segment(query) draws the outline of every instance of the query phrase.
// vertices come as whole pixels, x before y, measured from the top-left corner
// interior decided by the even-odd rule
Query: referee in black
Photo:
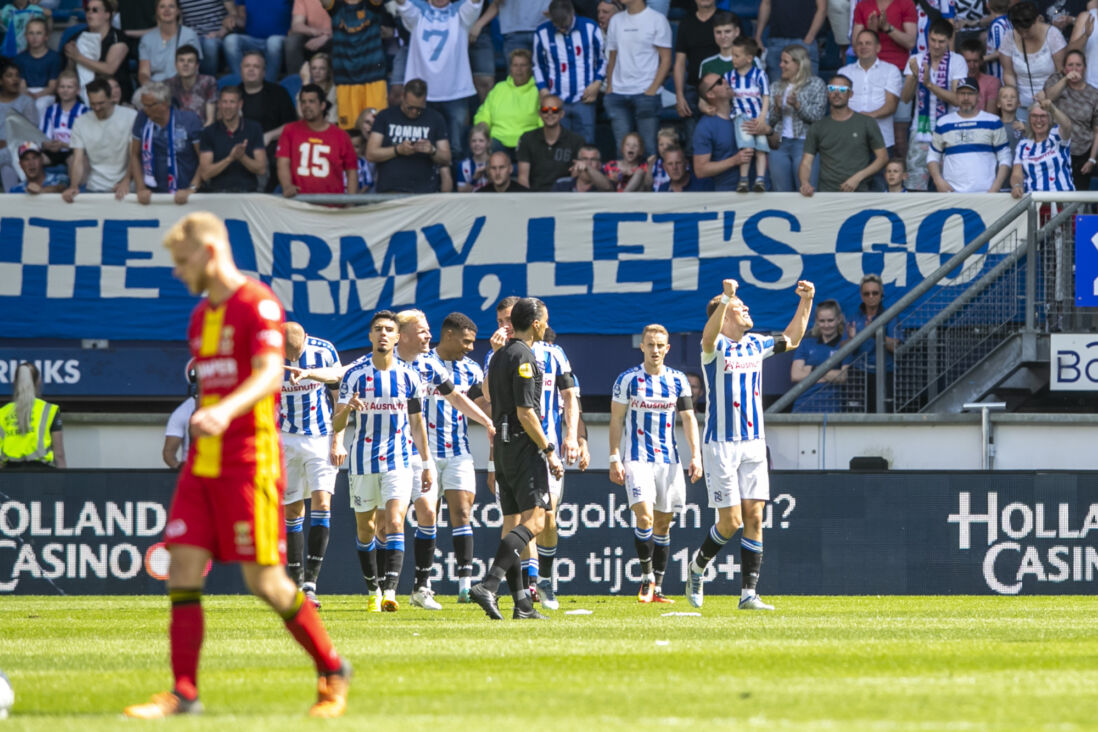
[[[536,610],[521,578],[520,556],[524,547],[543,530],[550,505],[549,472],[559,479],[563,476],[564,469],[553,444],[549,443],[541,425],[542,371],[531,349],[533,343],[543,336],[548,324],[548,310],[540,299],[526,297],[519,300],[511,310],[512,338],[491,360],[485,390],[490,402],[495,430],[494,457],[500,504],[505,522],[515,526],[501,541],[498,551],[484,580],[471,588],[470,596],[492,619],[499,620],[503,618],[498,606],[497,592],[501,581],[506,578],[515,600],[513,619],[541,619],[545,617]]]

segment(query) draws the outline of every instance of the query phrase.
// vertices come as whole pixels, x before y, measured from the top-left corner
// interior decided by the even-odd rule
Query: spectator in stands
[[[619,4],[619,0],[598,0],[596,8],[596,20],[604,37],[608,31],[609,22],[612,17],[623,9]]]
[[[283,196],[291,198],[299,193],[314,194],[357,193],[358,169],[357,158],[348,133],[328,122],[325,116],[327,103],[323,89],[316,85],[310,84],[303,87],[299,95],[303,119],[286,125],[279,142],[277,153],[278,176]]]
[[[494,41],[491,33],[484,32],[496,15],[497,8],[489,1],[481,4],[482,10],[478,19],[469,30],[469,54],[474,86],[477,94],[478,103],[482,103],[491,89],[496,84],[496,66]]]
[[[737,145],[742,148],[754,148],[755,177],[753,185],[749,184],[751,166],[749,162],[740,165],[740,180],[737,187],[737,192],[746,193],[750,189],[760,193],[766,190],[765,178],[768,160],[769,146],[766,138],[761,132],[769,113],[769,83],[765,73],[754,63],[761,49],[752,37],[742,36],[734,40],[732,49],[733,69],[725,78],[733,89],[733,106]]]
[[[216,77],[220,71],[223,40],[235,21],[235,12],[230,16],[225,0],[179,0],[182,25],[192,29],[199,37],[201,48],[201,56],[200,73]]]
[[[1071,120],[1070,137],[1071,146],[1072,176],[1076,190],[1088,191],[1098,155],[1098,90],[1087,82],[1087,64],[1085,54],[1078,50],[1070,50],[1065,55],[1064,70],[1050,77],[1045,85],[1045,94]],[[1061,133],[1067,132],[1061,124]]]
[[[469,98],[475,95],[468,50],[468,36],[470,28],[476,23],[481,11],[481,0],[466,0],[453,4],[448,0],[429,0],[430,13],[424,13],[417,4],[408,0],[395,0],[401,20],[411,34],[405,79],[422,78],[427,84],[429,106],[444,116],[448,127],[448,135],[454,155],[460,158],[469,121]]]
[[[489,183],[475,192],[480,193],[504,193],[529,192],[528,188],[512,178],[513,164],[509,154],[503,151],[498,151],[491,154],[488,165],[488,175]]]
[[[268,171],[267,153],[263,143],[263,133],[259,123],[242,117],[242,93],[239,87],[227,86],[220,90],[217,106],[217,119],[203,129],[199,141],[200,176],[204,182],[203,192],[215,193],[256,192],[258,188],[258,178]]]
[[[382,109],[389,105],[386,77],[386,59],[382,38],[392,34],[393,19],[383,9],[379,0],[343,0],[333,7],[332,26],[333,39],[332,78],[336,86],[338,125],[343,128],[350,127],[365,108]],[[449,38],[441,38],[439,42],[447,42]]]
[[[966,62],[968,76],[977,79],[980,87],[977,104],[978,108],[993,114],[998,114],[997,102],[999,89],[1001,85],[999,79],[983,71],[985,52],[985,47],[982,41],[976,37],[968,37],[959,44],[959,50]]]
[[[224,38],[224,50],[230,71],[239,70],[246,51],[259,51],[264,54],[266,62],[266,80],[272,82],[279,80],[283,64],[284,46],[290,26],[293,0],[236,0],[235,32],[231,32]],[[292,74],[299,69],[291,69]]]
[[[761,0],[758,11],[754,38],[759,47],[766,50],[767,74],[771,80],[780,76],[780,53],[787,45],[798,44],[806,48],[811,63],[813,76],[818,74],[819,52],[816,39],[828,12],[828,0]],[[844,38],[847,28],[836,31],[833,27],[836,38]],[[769,40],[764,41],[764,32],[769,25]]]
[[[929,173],[938,191],[968,193],[1000,191],[1010,173],[1011,159],[1005,128],[997,117],[977,107],[979,88],[977,80],[969,77],[959,83],[956,93],[959,109],[938,119],[927,160]]]
[[[713,17],[713,32],[717,53],[703,59],[699,67],[699,78],[709,73],[716,73],[723,76],[731,71],[733,67],[732,58],[732,44],[742,33],[741,21],[733,12],[721,11]]]
[[[376,181],[376,169],[374,164],[368,161],[366,157],[367,141],[372,130],[378,113],[377,109],[372,107],[363,110],[356,121],[355,129],[350,132],[358,157],[358,178],[359,184],[358,193],[373,193]]]
[[[176,74],[167,81],[172,97],[174,106],[192,111],[207,124],[212,124],[216,114],[218,87],[214,77],[199,73],[199,56],[196,48],[188,45],[178,47],[175,60]]]
[[[483,123],[476,123],[470,131],[468,145],[470,156],[459,162],[457,169],[457,183],[459,192],[474,192],[488,184],[488,173],[487,168],[490,152],[490,139],[488,127]]]
[[[845,324],[839,303],[833,299],[827,299],[816,305],[815,324],[795,351],[790,373],[790,381],[795,384],[804,380],[818,366],[822,364],[838,351],[842,343]],[[846,382],[848,363],[844,363],[837,368],[830,369],[796,399],[792,408],[792,412],[831,413],[841,411],[843,405],[840,385]]]
[[[799,189],[798,172],[808,128],[825,115],[827,107],[827,93],[823,80],[811,74],[811,61],[804,47],[796,44],[785,46],[780,63],[781,76],[772,86],[770,108],[766,131],[769,135],[771,188],[776,192],[794,192]],[[811,181],[814,186],[818,178],[818,165],[813,168]],[[756,130],[752,125],[747,129]]]
[[[894,157],[885,165],[884,175],[886,187],[885,193],[904,193],[908,192],[906,185],[907,174],[904,158]]]
[[[50,165],[58,165],[66,163],[71,151],[70,144],[72,128],[77,120],[89,110],[79,99],[79,89],[77,76],[74,72],[66,70],[58,77],[57,101],[48,107],[39,124],[40,129],[47,139],[41,145]]]
[[[949,21],[939,19],[929,25],[929,50],[912,56],[905,71],[905,79],[900,98],[905,103],[915,100],[907,156],[908,186],[911,190],[924,191],[928,189],[929,177],[926,161],[931,139],[937,120],[949,112],[957,103],[955,92],[959,81],[967,77],[967,66],[963,57],[950,51],[953,28]]]
[[[338,101],[337,88],[333,80],[333,72],[331,58],[327,53],[319,52],[311,57],[308,62],[302,65],[300,75],[302,86],[309,84],[316,84],[325,92],[327,104],[326,118],[330,123],[339,124]],[[300,104],[299,99],[296,110],[299,117],[301,116]]]
[[[916,44],[918,13],[915,4],[912,0],[861,0],[855,6],[851,39],[856,43],[861,30],[869,30],[878,37],[878,55],[881,61],[891,64],[902,74],[907,65],[911,50]]]
[[[41,391],[41,379],[38,369],[30,362],[21,362],[18,367],[12,380],[12,400],[0,409],[0,467],[7,469],[48,466],[65,469],[66,463],[61,420],[58,407],[39,398]]]
[[[923,0],[916,2],[917,20],[915,45],[912,51],[913,54],[922,54],[930,50],[930,42],[929,35],[931,26],[937,21],[943,20],[949,23],[950,27],[954,28],[953,18],[956,14],[956,0]]]
[[[115,24],[121,31],[128,44],[129,53],[131,58],[138,58],[138,43],[145,34],[155,29],[157,24],[156,13],[156,2],[148,0],[116,0],[117,10]]]
[[[869,180],[885,166],[888,158],[883,137],[876,121],[849,108],[849,102],[852,92],[852,83],[846,76],[834,75],[828,85],[829,114],[810,127],[805,140],[804,153],[799,168],[800,192],[806,196],[812,196],[817,188],[811,183],[811,172],[815,156],[820,155],[819,186],[820,192],[838,192],[869,191]]]
[[[1069,117],[1049,99],[1042,94],[1042,99],[1031,108],[1029,115],[1027,137],[1020,142],[1015,154],[1011,179],[1013,196],[1020,199],[1026,192],[1045,191],[1073,191],[1077,189],[1072,180],[1070,148],[1073,125]]]
[[[451,160],[451,151],[445,117],[427,106],[428,85],[421,79],[409,79],[404,85],[403,102],[397,107],[388,107],[378,113],[367,141],[366,159],[377,167],[376,193],[427,193],[438,192],[442,185],[438,166],[449,167]]]
[[[18,152],[19,162],[26,180],[10,188],[9,193],[27,193],[31,194],[63,192],[68,186],[68,178],[62,173],[54,171],[47,171],[45,164],[45,157],[39,144],[34,142],[24,142],[19,148]]]
[[[842,68],[839,73],[851,79],[853,84],[853,91],[850,101],[850,109],[876,120],[890,156],[893,151],[895,140],[893,117],[898,105],[903,83],[902,75],[899,68],[879,58],[880,43],[878,34],[866,28],[853,38],[857,61]]]
[[[690,384],[691,392],[693,396],[694,410],[697,414],[705,414],[705,405],[706,391],[702,377],[697,373],[693,372],[689,372],[685,375]]]
[[[856,311],[845,318],[847,323],[846,334],[848,339],[854,338],[857,333],[867,328],[877,316],[881,315],[886,309],[883,302],[883,280],[878,274],[867,274],[861,279],[860,286],[861,303]],[[875,338],[869,337],[851,357],[848,379],[853,385],[865,385],[865,404],[867,412],[876,412],[876,377],[877,371]],[[893,371],[893,354],[898,344],[895,319],[884,326],[885,370],[887,374]],[[892,388],[892,379],[885,378],[885,404],[891,400]]]
[[[679,147],[673,147],[664,151],[661,155],[662,164],[667,173],[667,180],[655,187],[655,192],[682,192],[713,191],[713,179],[698,179],[688,168],[684,151]]]
[[[485,15],[490,17],[494,9],[498,16],[500,31],[503,37],[503,56],[510,59],[510,54],[515,50],[521,48],[532,52],[533,48],[535,31],[545,20],[551,0],[495,0]]]
[[[606,77],[605,37],[596,23],[587,18],[576,16],[570,0],[553,0],[549,5],[550,20],[537,27],[534,37],[534,79],[541,95],[555,94],[564,101],[565,112],[561,122],[562,126],[583,136],[588,145],[595,142],[596,100]]]
[[[172,193],[176,204],[183,205],[200,184],[198,140],[203,127],[201,120],[192,111],[172,108],[170,91],[167,84],[162,82],[152,82],[141,87],[134,96],[143,105],[133,124],[130,148],[130,173],[135,185],[139,204],[150,204],[152,193]]]
[[[679,23],[675,39],[673,75],[676,98],[676,107],[679,117],[684,120],[684,135],[686,140],[691,141],[700,111],[698,107],[697,87],[702,63],[708,58],[718,54],[719,50],[715,38],[716,0],[696,0],[694,13],[687,13]]]
[[[663,164],[662,156],[669,150],[675,148],[682,148],[677,128],[668,126],[661,128],[657,135],[657,152],[648,158],[643,189],[655,191],[663,184],[669,181],[669,177]],[[686,169],[690,170],[689,162]]]
[[[122,98],[129,100],[133,87],[127,59],[129,48],[122,32],[111,26],[115,6],[113,0],[88,0],[85,7],[87,28],[66,44],[63,50],[66,57],[75,64],[81,84],[83,101],[87,102],[86,86],[97,76],[115,77],[121,89]]]
[[[322,0],[294,0],[291,11],[291,24],[284,46],[287,74],[299,73],[307,59],[317,53],[331,50],[333,41],[332,18],[326,10]],[[336,6],[335,0],[329,0],[329,5]]]
[[[0,9],[0,28],[3,32],[3,44],[0,48],[0,56],[12,59],[27,49],[27,40],[25,34],[26,28],[32,20],[37,19],[48,21],[49,16],[46,10],[39,6],[37,2],[29,2],[29,0],[13,0]]]
[[[518,165],[518,182],[533,191],[550,191],[557,180],[571,175],[572,164],[584,142],[583,137],[560,125],[564,109],[560,96],[548,95],[542,98],[540,113],[543,125],[540,129],[530,130],[521,136],[516,150]]]
[[[642,141],[639,134],[631,131],[623,140],[618,159],[607,162],[602,171],[615,190],[619,192],[632,192],[641,190],[645,181],[648,166]]]
[[[604,107],[610,120],[615,140],[615,147],[619,150],[626,135],[633,130],[639,132],[647,149],[656,149],[656,137],[661,109],[660,90],[672,66],[672,33],[666,17],[646,7],[645,0],[625,0],[625,12],[614,15],[610,21],[607,36],[608,61],[606,94],[604,98]]]
[[[1017,118],[1017,112],[1019,105],[1018,92],[1014,87],[1001,86],[998,97],[999,116],[1006,130],[1012,156],[1016,149],[1017,145],[1024,136],[1026,131],[1024,122]]]
[[[554,184],[551,190],[555,192],[605,192],[614,190],[613,184],[602,171],[601,155],[597,147],[590,145],[583,145],[576,154],[569,171],[569,177],[558,179]]]
[[[264,134],[264,139],[269,165],[268,179],[265,188],[269,193],[277,185],[276,154],[278,141],[285,125],[298,119],[290,94],[280,84],[265,80],[266,73],[265,69],[266,59],[261,51],[250,51],[245,53],[240,64],[243,96],[242,115],[246,118],[259,122]]]
[[[35,101],[30,97],[21,93],[22,81],[18,67],[9,59],[0,57],[0,180],[5,190],[9,190],[20,180],[14,167],[16,163],[14,152],[8,145],[6,126],[6,120],[10,114],[20,114],[32,125],[38,125],[38,116]]]
[[[1067,45],[1060,30],[1044,21],[1035,5],[1029,2],[1022,2],[1011,7],[1007,13],[1014,31],[1004,37],[1000,51],[1000,58],[1003,74],[1003,84],[1017,87],[1020,100],[1019,117],[1025,122],[1025,114],[1037,98],[1037,93],[1043,90],[1047,79],[1062,67]]]
[[[165,81],[176,74],[177,50],[187,45],[195,50],[195,54],[200,56],[200,42],[194,30],[181,25],[180,11],[176,0],[156,0],[156,29],[142,36],[139,43],[138,82],[143,85],[151,81]]]
[[[531,52],[523,48],[517,48],[510,56],[510,76],[493,87],[474,117],[474,124],[485,124],[489,129],[493,150],[503,149],[512,154],[521,135],[542,125],[538,114],[540,94],[532,75],[533,68]]]
[[[1002,69],[999,57],[999,51],[1006,36],[1013,31],[1008,17],[1007,12],[1014,0],[987,0],[988,13],[986,17],[990,19],[986,32],[986,54],[984,58],[988,73],[996,77],[1001,83],[1003,82]]]
[[[113,192],[119,201],[131,190],[130,166],[130,137],[138,113],[131,108],[118,106],[110,99],[110,86],[104,79],[95,79],[86,88],[91,113],[83,115],[74,122],[70,138],[70,145],[73,151],[70,160],[70,186],[61,194],[64,201],[71,203],[79,192]]]
[[[740,178],[739,168],[742,164],[749,163],[755,151],[750,148],[740,150],[736,145],[735,123],[731,116],[732,89],[726,82],[724,76],[714,73],[706,73],[699,84],[699,98],[712,106],[714,113],[704,117],[699,121],[695,131],[693,161],[693,171],[697,177],[705,179],[712,178],[715,191],[735,191]]]
[[[26,84],[26,94],[35,99],[40,118],[44,114],[47,107],[53,103],[53,96],[56,91],[58,77],[64,67],[65,61],[58,52],[48,47],[48,26],[46,20],[39,18],[32,18],[26,25],[25,35],[27,43],[26,49],[18,54],[14,59]]]

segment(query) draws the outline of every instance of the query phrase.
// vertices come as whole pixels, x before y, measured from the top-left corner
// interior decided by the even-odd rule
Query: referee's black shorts
[[[504,515],[520,514],[537,506],[547,510],[551,509],[548,465],[536,446],[526,435],[513,438],[510,443],[503,443],[497,436],[494,448],[494,458],[501,510]]]

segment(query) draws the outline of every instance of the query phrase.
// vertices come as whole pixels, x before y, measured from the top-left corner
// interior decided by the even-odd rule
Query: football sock
[[[646,576],[652,574],[653,568],[653,532],[651,528],[646,529],[634,528],[635,546],[641,566],[641,572]]]
[[[425,526],[421,525],[416,528],[414,540],[415,579],[413,588],[418,589],[427,585],[434,561],[434,554],[436,543],[437,528],[433,526]]]
[[[457,570],[459,578],[472,576],[472,562],[474,551],[474,545],[473,530],[471,525],[452,527],[452,534],[455,556],[457,563]]]
[[[396,590],[398,583],[404,559],[404,535],[400,533],[387,534],[386,545],[385,582],[383,588],[387,590]]]
[[[670,552],[670,538],[668,533],[664,535],[653,535],[652,567],[655,579],[655,585],[658,587],[662,586],[662,580],[666,571]]]
[[[376,545],[376,540],[371,540],[368,544],[364,544],[356,538],[356,545],[358,552],[358,556],[363,577],[366,583],[368,591],[373,592],[378,586],[377,576]]]
[[[305,582],[315,585],[319,575],[329,541],[330,531],[330,511],[312,511],[310,518],[310,529],[308,535],[308,551],[304,575]]]
[[[304,539],[303,529],[304,517],[294,519],[286,519],[285,523],[286,529],[286,538],[287,572],[296,587],[300,587],[304,581],[303,572],[303,561]]]
[[[512,566],[519,566],[522,549],[533,539],[533,535],[526,527],[519,525],[503,537],[490,569],[483,582],[485,588],[494,593],[498,591],[500,583]]]
[[[538,545],[537,548],[539,567],[539,574],[541,578],[552,582],[554,574],[554,566],[557,549],[555,545],[550,547]]]
[[[741,544],[742,597],[746,597],[755,594],[763,556],[763,545],[761,540],[757,541],[742,537]]]
[[[526,592],[526,586],[523,582],[524,577],[518,564],[515,564],[507,570],[506,577],[511,594],[517,603],[521,594]]]
[[[730,537],[725,537],[720,534],[714,524],[711,528],[709,533],[695,557],[692,564],[695,570],[701,572],[709,563],[721,550],[728,541]]]
[[[286,612],[281,614],[286,627],[294,638],[312,658],[316,666],[318,674],[330,674],[340,670],[341,661],[333,646],[313,603],[305,601],[304,593],[298,590],[292,607]]]
[[[525,572],[528,585],[536,585],[538,580],[540,568],[540,563],[538,557],[535,555],[524,561]]]
[[[375,537],[376,545],[376,565],[379,569],[379,586],[384,573],[383,571],[387,564],[387,543],[384,535],[378,535]]]
[[[174,689],[183,699],[192,700],[197,698],[197,674],[200,652],[204,635],[204,618],[201,603],[202,589],[169,589],[169,596],[171,605],[170,636],[172,672],[175,680]]]

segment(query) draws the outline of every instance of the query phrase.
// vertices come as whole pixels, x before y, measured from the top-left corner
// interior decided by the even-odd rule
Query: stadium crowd
[[[1096,10],[1068,0],[734,0],[747,21],[729,10],[732,0],[285,0],[8,0],[0,9],[0,174],[5,192],[61,192],[70,203],[81,191],[134,193],[145,203],[151,193],[171,193],[183,204],[191,192],[404,193],[494,191],[801,191],[1013,191],[1088,189],[1098,153],[1098,74]],[[511,176],[492,175],[490,162],[499,153],[511,162]]]

